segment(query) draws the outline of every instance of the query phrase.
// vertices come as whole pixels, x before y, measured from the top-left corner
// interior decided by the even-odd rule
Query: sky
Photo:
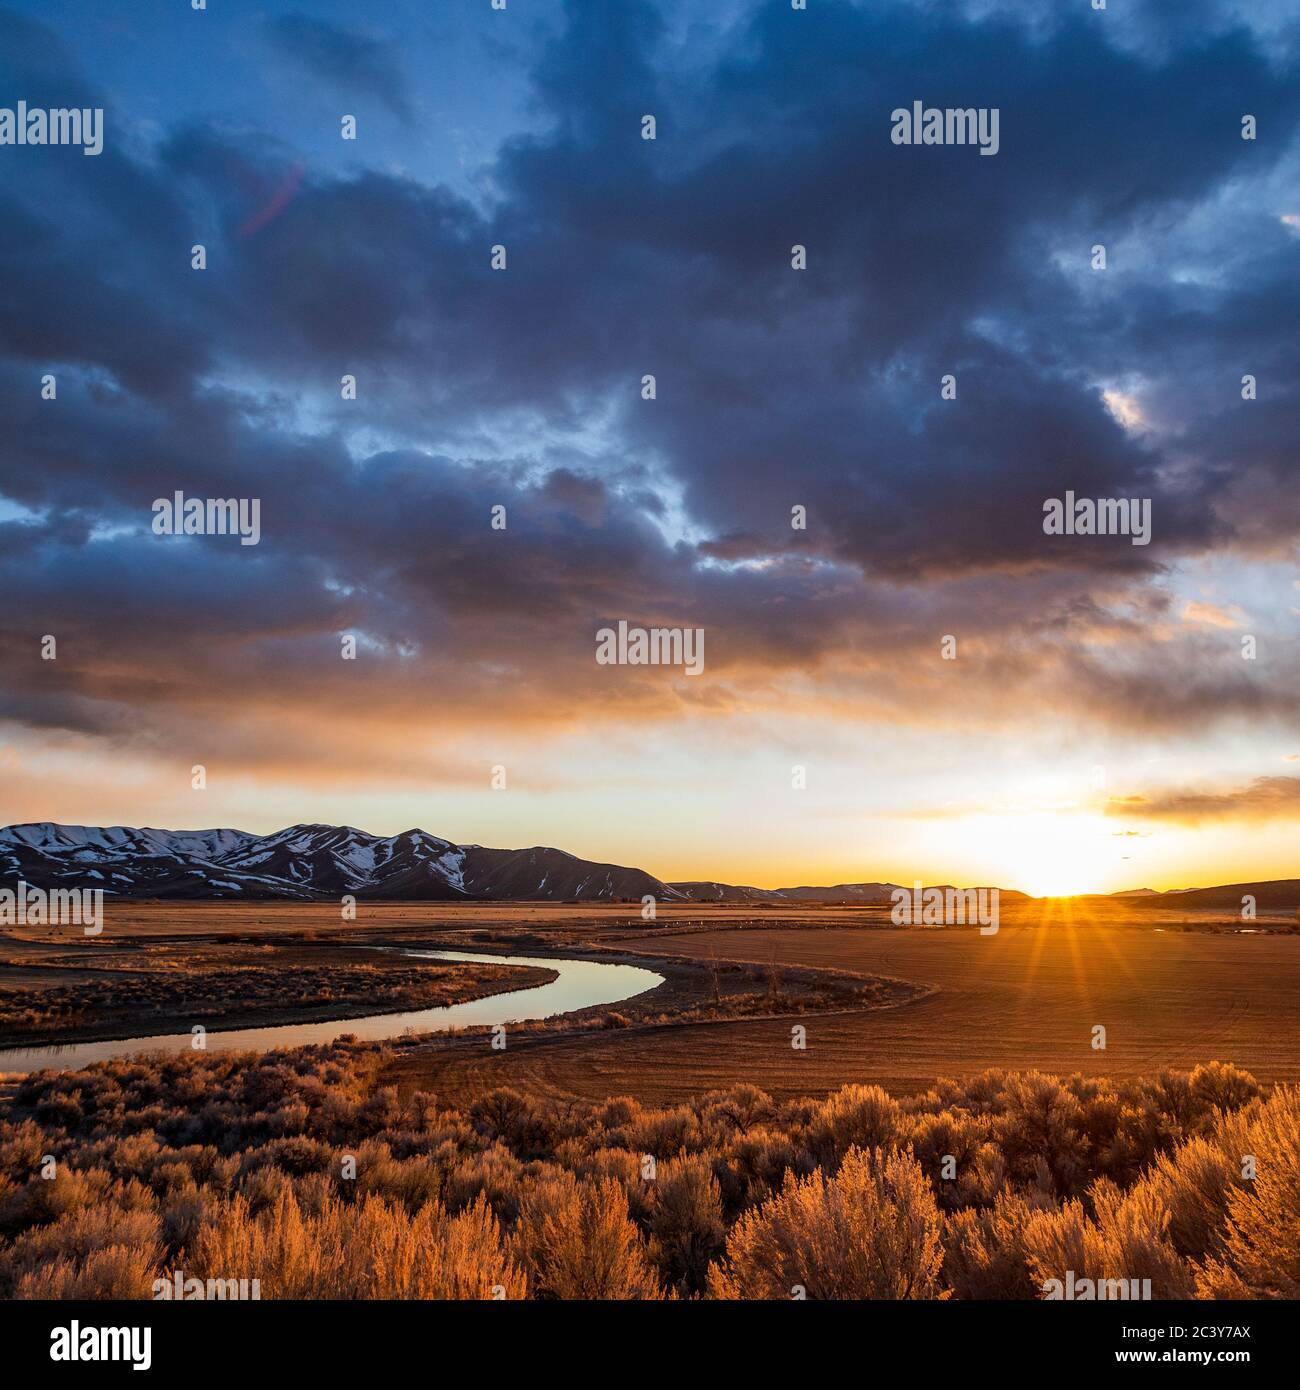
[[[0,106],[103,108],[104,148],[0,146],[0,820],[272,830],[306,820],[501,846],[549,845],[660,875],[775,886],[867,880],[992,882],[1037,893],[1179,887],[1300,875],[1300,705],[1296,333],[1300,301],[1300,2],[1115,0],[1105,9],[1025,0],[563,3],[559,0],[259,4],[43,0],[0,7]],[[703,630],[705,670],[597,662],[597,632],[618,624]],[[893,143],[891,113],[913,104],[998,110],[999,149]],[[154,501],[185,496],[259,499],[261,538],[156,535]],[[1044,502],[1067,495],[1149,501],[1151,538],[1045,533]]]

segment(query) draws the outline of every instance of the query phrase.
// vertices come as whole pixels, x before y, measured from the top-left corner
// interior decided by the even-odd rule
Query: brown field
[[[376,931],[387,933],[512,929],[587,936],[613,934],[646,935],[639,904],[475,903],[470,904],[358,902],[356,921],[343,921],[337,904],[265,901],[253,903],[128,901],[105,904],[105,928],[100,943],[143,936],[181,937],[220,934],[305,933],[331,937]],[[795,926],[821,930],[829,926],[888,927],[888,909],[813,904],[801,907],[660,904],[652,935],[716,928]],[[1162,912],[1140,911],[1103,900],[1090,900],[1081,920],[1147,929],[1238,927],[1240,922],[1215,911]],[[1003,905],[1002,918],[1011,925],[1034,923],[1057,924],[1071,915],[1056,901]],[[66,943],[78,935],[76,927],[5,927],[7,933],[22,940]],[[1279,928],[1295,924],[1295,916],[1261,910],[1260,923]]]
[[[649,1103],[664,1103],[747,1080],[775,1095],[823,1094],[849,1082],[875,1082],[898,1094],[923,1088],[937,1076],[969,1077],[991,1067],[1132,1077],[1216,1059],[1235,1062],[1268,1082],[1300,1080],[1300,937],[1154,931],[1143,926],[1015,926],[988,938],[969,931],[839,929],[749,930],[626,939],[624,948],[707,958],[711,951],[739,958],[812,966],[883,974],[938,988],[936,994],[898,1008],[809,1019],[807,1051],[791,1049],[789,1020],[721,1022],[689,1027],[525,1041],[512,1052],[408,1059],[400,1068],[401,1080],[465,1098],[491,1085],[509,1084],[539,1095],[596,1097],[626,1093]],[[1106,1050],[1093,1051],[1091,1029],[1098,1023],[1106,1027]]]
[[[107,962],[121,944],[227,942],[232,953],[247,949],[234,941],[422,940],[561,948],[587,945],[705,963],[705,971],[673,969],[669,982],[630,1011],[634,1027],[565,1029],[523,1030],[503,1054],[468,1040],[440,1039],[403,1051],[391,1075],[405,1093],[421,1087],[460,1102],[502,1083],[551,1097],[633,1095],[650,1104],[676,1101],[709,1089],[750,1081],[779,1096],[824,1094],[848,1082],[875,1082],[898,1094],[918,1090],[938,1076],[969,1077],[991,1067],[1131,1077],[1218,1059],[1244,1066],[1264,1082],[1300,1080],[1300,936],[1290,933],[1241,934],[1207,913],[1191,922],[1114,908],[1102,920],[1090,904],[1087,916],[1037,904],[1005,912],[1002,931],[987,938],[969,930],[891,929],[882,910],[815,907],[778,913],[746,907],[667,908],[649,928],[634,905],[504,904],[500,905],[360,904],[358,921],[345,924],[333,905],[181,903],[110,904],[103,937],[87,941],[36,929],[11,933],[9,955],[16,964],[56,939],[68,952],[64,964]],[[806,1018],[808,1049],[791,1049],[789,1017],[666,1021],[700,1011],[710,959],[742,960],[788,972],[830,970],[896,978],[935,991],[927,997],[893,1007],[823,1013]],[[1091,1029],[1099,1023],[1108,1031],[1105,1051],[1091,1048]]]
[[[332,937],[370,931],[471,930],[483,928],[512,928],[587,933],[606,930],[643,931],[640,904],[473,903],[374,903],[359,901],[356,921],[343,921],[337,903],[252,902],[106,902],[102,942],[145,936],[170,937],[221,934],[309,933]],[[769,915],[748,907],[665,907],[659,910],[659,924],[700,926],[716,923],[750,924]],[[780,920],[818,923],[830,917],[852,923],[874,915],[866,908],[810,908],[779,913]],[[77,936],[78,927],[13,927],[5,929],[23,940],[66,943]]]

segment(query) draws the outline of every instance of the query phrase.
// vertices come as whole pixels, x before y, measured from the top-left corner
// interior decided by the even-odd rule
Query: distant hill
[[[672,881],[668,885],[682,900],[693,902],[759,902],[780,901],[780,894],[772,890],[765,890],[752,887],[731,885],[715,881]]]
[[[1173,891],[1139,899],[1134,905],[1150,910],[1200,908],[1225,909],[1240,911],[1243,896],[1254,897],[1257,908],[1282,909],[1300,908],[1300,879],[1280,879]]]
[[[900,885],[878,882],[844,883],[827,887],[801,886],[776,890],[776,897],[788,902],[813,902],[868,905],[888,904],[891,900],[891,895]]]

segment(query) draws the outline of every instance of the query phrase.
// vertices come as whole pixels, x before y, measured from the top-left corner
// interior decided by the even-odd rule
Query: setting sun
[[[1114,832],[1099,815],[1074,812],[1034,811],[972,818],[961,822],[962,847],[987,866],[987,876],[1001,887],[1016,889],[1035,896],[1060,896],[1109,891],[1108,879],[1115,867]]]

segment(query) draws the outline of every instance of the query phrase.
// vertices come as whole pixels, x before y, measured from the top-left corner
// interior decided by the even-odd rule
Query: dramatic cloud
[[[1278,818],[1293,818],[1300,814],[1300,778],[1275,776],[1258,778],[1245,787],[1219,792],[1185,790],[1168,792],[1152,797],[1135,796],[1116,799],[1109,808],[1113,814],[1135,814],[1149,818],[1167,818],[1195,823],[1206,820],[1227,819],[1260,820]]]
[[[1294,339],[1300,288],[1295,22],[1226,4],[1124,6],[1124,16],[1025,4],[760,6],[693,19],[680,5],[634,0],[464,18],[483,29],[470,72],[444,72],[435,30],[356,28],[342,6],[242,20],[226,52],[253,55],[248,92],[235,101],[189,60],[194,93],[174,83],[147,109],[145,71],[104,70],[93,48],[20,11],[0,16],[0,79],[32,104],[105,106],[105,153],[6,146],[0,197],[0,583],[0,716],[20,731],[88,737],[131,758],[213,744],[238,767],[306,781],[327,765],[409,778],[448,776],[458,754],[421,741],[434,691],[442,729],[567,730],[783,714],[971,733],[1062,720],[1124,738],[1295,729],[1300,706],[1292,589],[1297,529]],[[595,629],[615,620],[706,628],[707,676],[595,665]],[[892,145],[889,113],[914,101],[1000,108],[1001,151]],[[260,498],[263,541],[152,535],[150,505],[180,488],[189,496]],[[452,79],[523,115],[464,177],[432,177],[426,147],[473,148],[438,89]],[[1044,534],[1043,502],[1065,497],[1149,499],[1153,538]],[[393,117],[341,142],[336,115],[295,126],[297,81],[346,112],[365,100]],[[342,635],[358,637],[358,662],[339,661]],[[58,661],[41,660],[42,635],[58,637]]]

